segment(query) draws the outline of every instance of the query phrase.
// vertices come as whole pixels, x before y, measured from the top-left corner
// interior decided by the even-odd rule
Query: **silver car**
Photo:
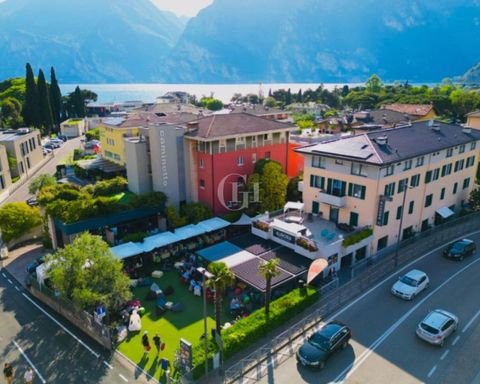
[[[429,283],[429,279],[425,272],[418,270],[414,269],[399,278],[397,282],[394,283],[391,289],[392,294],[406,300],[411,300],[422,291],[428,287]]]
[[[432,344],[442,347],[446,338],[458,328],[458,317],[447,311],[440,309],[436,309],[431,311],[417,327],[416,332],[418,337]]]

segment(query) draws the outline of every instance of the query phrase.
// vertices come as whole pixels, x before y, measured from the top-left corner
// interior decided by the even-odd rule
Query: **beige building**
[[[7,154],[6,147],[2,145],[0,145],[0,197],[5,192],[12,183],[11,178],[10,171]]]
[[[480,111],[477,111],[467,114],[467,121],[465,125],[468,127],[479,129],[480,129]]]
[[[21,177],[25,174],[28,175],[29,170],[33,168],[43,160],[43,155],[40,132],[29,128],[20,128],[16,130],[9,130],[0,134],[0,144],[4,146],[8,155],[14,158],[16,162],[15,166],[11,171],[11,178]]]
[[[75,118],[77,119],[69,119],[65,121],[60,124],[60,131],[62,135],[68,138],[73,138],[81,136],[85,134],[86,130],[86,119],[81,119]]]
[[[366,247],[366,257],[386,247],[397,243],[399,230],[402,240],[443,222],[461,211],[474,187],[480,144],[480,131],[432,121],[420,121],[405,126],[377,131],[355,136],[336,139],[296,149],[305,158],[303,196],[306,212],[332,222],[357,228],[370,227],[374,233]],[[338,258],[347,257],[352,258],[345,250]],[[353,262],[365,256],[354,257]]]

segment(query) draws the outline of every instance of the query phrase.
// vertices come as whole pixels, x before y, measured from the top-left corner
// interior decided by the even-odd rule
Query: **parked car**
[[[340,349],[344,349],[347,347],[352,335],[351,330],[345,325],[336,321],[332,321],[311,335],[308,339],[299,349],[296,354],[297,362],[302,365],[314,368],[323,369],[325,366],[326,362],[334,353]]]
[[[26,266],[26,272],[30,274],[34,273],[35,272],[37,267],[45,262],[45,258],[44,256],[40,256],[38,257]]]
[[[64,142],[66,142],[68,140],[67,136],[61,135],[57,135],[57,138],[63,141]]]
[[[399,277],[398,281],[394,283],[391,289],[391,293],[396,296],[400,297],[407,300],[411,300],[422,291],[427,288],[429,283],[429,279],[427,275],[423,272],[415,269],[410,271],[406,274]]]
[[[432,344],[442,347],[444,344],[446,338],[457,329],[459,320],[457,316],[447,311],[440,309],[435,309],[428,314],[417,326],[416,333],[418,337]]]
[[[56,143],[60,146],[64,144],[64,141],[62,139],[58,138],[53,138],[49,140],[49,142]]]
[[[448,245],[446,249],[444,250],[443,255],[448,258],[459,260],[463,260],[467,256],[476,254],[476,245],[474,241],[467,239],[463,239],[452,243]]]
[[[48,142],[44,144],[43,143],[43,148],[47,150],[50,150],[50,152],[59,147],[57,146],[59,145],[52,143]]]
[[[38,206],[39,204],[36,197],[32,197],[28,199],[27,198],[26,203],[30,206]]]

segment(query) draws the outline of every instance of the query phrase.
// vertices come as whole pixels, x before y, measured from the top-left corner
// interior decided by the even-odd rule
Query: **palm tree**
[[[235,277],[233,273],[227,266],[224,262],[213,262],[208,265],[207,269],[210,273],[214,275],[213,277],[208,279],[206,283],[208,287],[215,290],[214,300],[215,302],[215,312],[216,330],[220,335],[221,325],[221,307],[223,296],[224,289],[228,286],[230,286],[233,284]]]
[[[260,275],[266,280],[265,303],[265,312],[266,322],[270,321],[269,320],[269,310],[271,295],[271,287],[272,279],[280,274],[278,267],[280,261],[278,258],[274,258],[260,265],[259,270]]]

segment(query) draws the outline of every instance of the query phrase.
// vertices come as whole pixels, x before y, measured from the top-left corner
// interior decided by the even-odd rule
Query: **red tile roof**
[[[408,114],[412,116],[424,116],[428,114],[432,110],[433,106],[430,104],[407,104],[395,103],[393,104],[388,104],[383,106],[383,109],[385,109]]]

